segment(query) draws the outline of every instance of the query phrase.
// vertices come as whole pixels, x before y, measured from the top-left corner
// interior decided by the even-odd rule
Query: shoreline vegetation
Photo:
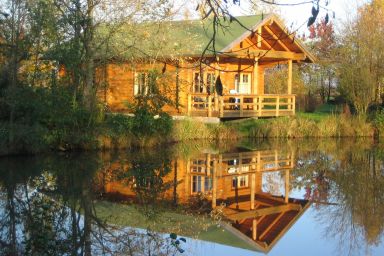
[[[69,113],[68,118],[60,114],[55,118],[51,117],[50,122],[44,126],[40,124],[28,125],[14,125],[14,139],[16,143],[11,146],[6,143],[9,132],[7,123],[0,123],[0,156],[24,154],[33,154],[51,151],[99,150],[155,147],[160,145],[200,140],[216,141],[229,140],[237,140],[245,138],[276,138],[280,139],[309,138],[378,137],[384,133],[384,115],[378,112],[372,117],[366,117],[350,115],[334,112],[299,113],[295,116],[264,119],[244,119],[214,123],[204,123],[195,119],[173,120],[166,114],[160,114],[158,118],[153,118],[153,114],[145,108],[138,108],[135,113],[135,117],[123,114],[104,114],[90,125],[81,121],[90,118],[81,110],[77,113]],[[73,120],[73,116],[78,117]]]

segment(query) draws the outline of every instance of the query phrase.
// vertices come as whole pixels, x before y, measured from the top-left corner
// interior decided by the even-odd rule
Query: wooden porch
[[[221,96],[209,95],[202,93],[193,93],[188,95],[188,101],[187,110],[189,116],[214,117],[224,118],[259,117],[267,117],[290,116],[295,114],[295,95],[290,94],[282,95],[275,95],[267,94],[263,95],[241,94],[233,94]]]

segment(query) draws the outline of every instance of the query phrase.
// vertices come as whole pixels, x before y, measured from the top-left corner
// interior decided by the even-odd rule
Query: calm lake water
[[[213,143],[207,142],[194,142],[141,151],[95,152],[0,158],[0,255],[265,255],[384,255],[383,231],[384,227],[384,145],[373,143],[370,139],[360,140],[335,140],[250,141]]]

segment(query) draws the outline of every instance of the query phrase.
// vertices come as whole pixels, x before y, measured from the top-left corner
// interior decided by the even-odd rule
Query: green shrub
[[[134,116],[132,120],[132,133],[136,138],[140,139],[156,135],[161,137],[168,136],[171,131],[172,127],[172,119],[168,114],[164,113],[156,113],[149,108],[144,106],[142,106],[135,109]]]
[[[374,116],[373,120],[373,124],[379,136],[384,136],[384,112],[382,111],[378,111]]]
[[[95,140],[96,129],[98,125],[99,110],[97,109],[92,113],[80,105],[73,100],[73,93],[71,89],[67,87],[31,87],[22,85],[18,85],[14,90],[5,92],[6,97],[2,98],[5,107],[1,113],[0,120],[3,124],[7,124],[8,136],[3,141],[2,145],[12,151],[18,149],[23,152],[37,152],[47,148],[59,149],[63,150],[82,147],[85,145],[89,146],[93,144]],[[11,109],[13,110],[13,124],[11,128],[10,123]]]
[[[157,126],[157,134],[162,137],[169,137],[172,131],[173,126],[173,122],[172,117],[168,114],[163,112],[159,114],[159,118],[155,119],[155,123]]]
[[[121,136],[128,136],[132,134],[133,118],[129,116],[122,114],[108,114],[105,119],[106,133],[112,137],[113,138],[117,138]]]

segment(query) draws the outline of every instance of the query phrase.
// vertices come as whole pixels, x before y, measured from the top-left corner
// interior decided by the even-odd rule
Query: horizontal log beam
[[[244,212],[237,213],[225,216],[229,219],[234,221],[243,219],[259,217],[260,216],[269,215],[277,213],[279,213],[292,210],[299,211],[302,209],[301,205],[295,204],[286,204],[288,205],[283,205],[272,207],[268,207],[260,209],[252,210]]]
[[[261,56],[268,58],[275,58],[279,59],[280,58],[284,59],[299,60],[305,60],[306,57],[305,54],[301,53],[288,52],[284,51],[279,51],[269,50],[271,51],[265,50],[254,50],[249,52],[250,54],[255,56],[256,57],[263,57]]]
[[[238,53],[225,53],[226,56],[231,56],[245,58],[260,58],[261,61],[264,57],[265,58],[284,59],[289,60],[301,61],[306,59],[306,55],[303,53],[288,52],[284,51],[268,50],[248,50],[246,51],[242,51]]]

